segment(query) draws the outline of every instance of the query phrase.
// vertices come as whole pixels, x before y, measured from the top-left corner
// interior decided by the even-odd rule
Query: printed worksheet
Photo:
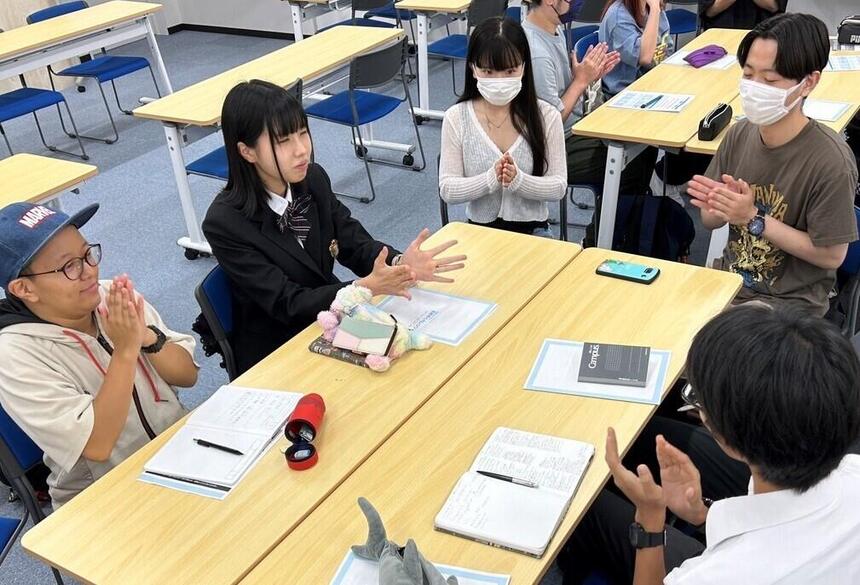
[[[682,111],[696,96],[684,94],[665,94],[653,92],[644,92],[625,90],[616,96],[607,103],[611,107],[651,111],[669,112],[676,113]]]

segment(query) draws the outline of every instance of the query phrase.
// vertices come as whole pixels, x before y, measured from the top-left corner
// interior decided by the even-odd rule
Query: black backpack
[[[640,255],[674,261],[685,261],[690,254],[690,248],[695,236],[695,226],[685,208],[669,197],[654,196],[649,192],[646,196],[623,195],[619,197],[613,243],[613,249]]]

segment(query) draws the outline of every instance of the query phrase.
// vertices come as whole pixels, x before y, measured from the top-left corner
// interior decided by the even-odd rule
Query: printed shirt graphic
[[[858,174],[854,157],[844,140],[833,131],[812,119],[791,142],[775,148],[764,146],[758,127],[744,119],[729,130],[706,173],[709,178],[722,181],[723,173],[745,180],[753,190],[756,205],[767,214],[789,226],[808,234],[814,246],[823,247],[849,243],[857,239],[857,226],[853,206]],[[823,316],[829,307],[828,296],[835,282],[836,271],[818,267],[782,250],[765,237],[756,238],[743,226],[730,226],[730,236],[723,258],[723,267],[742,276],[744,285],[735,301],[755,299],[772,304],[783,303],[793,305]]]
[[[773,287],[785,264],[785,253],[766,239],[753,236],[745,226],[733,226],[729,228],[733,232],[728,245],[729,269],[742,276],[745,287],[758,290],[765,293]],[[774,184],[768,186],[750,185],[755,197],[756,207],[764,213],[784,223],[789,204]]]

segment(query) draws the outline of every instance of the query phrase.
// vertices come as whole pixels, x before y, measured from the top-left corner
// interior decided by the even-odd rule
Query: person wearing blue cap
[[[175,394],[174,386],[191,387],[197,382],[197,367],[192,358],[195,343],[192,337],[169,330],[157,312],[141,297],[125,274],[108,281],[99,281],[100,244],[88,242],[78,230],[98,211],[96,203],[71,216],[38,204],[14,203],[0,210],[0,285],[7,295],[0,305],[0,406],[44,452],[44,462],[51,471],[47,481],[55,510],[183,416],[186,412]]]

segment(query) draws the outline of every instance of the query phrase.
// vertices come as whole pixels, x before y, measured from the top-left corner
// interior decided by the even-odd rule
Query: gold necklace
[[[497,130],[501,128],[510,116],[510,110],[506,114],[498,124],[493,123],[490,118],[487,112],[485,111],[482,112],[484,116],[486,124],[487,124],[488,130],[492,130],[494,128]]]

